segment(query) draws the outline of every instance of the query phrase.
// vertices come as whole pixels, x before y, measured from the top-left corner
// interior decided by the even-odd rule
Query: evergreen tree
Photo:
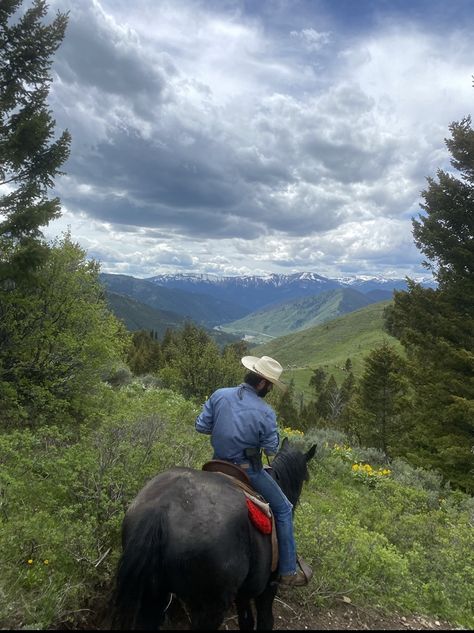
[[[286,390],[279,393],[277,399],[275,407],[280,427],[299,428],[298,411],[295,402],[295,389],[294,380],[291,378]]]
[[[403,449],[404,425],[404,419],[403,412],[407,410],[408,402],[407,398],[409,386],[404,371],[405,365],[403,359],[388,343],[384,342],[370,353],[364,360],[365,368],[360,383],[359,401],[360,409],[359,434],[364,444],[378,448],[388,455],[393,456]]]
[[[316,368],[313,372],[310,378],[309,386],[313,387],[314,391],[316,397],[318,397],[322,391],[324,387],[326,379],[326,372],[321,368]]]
[[[341,386],[340,390],[343,401],[345,405],[350,401],[353,395],[355,389],[356,383],[354,375],[350,369],[349,372],[345,378]]]
[[[43,23],[48,8],[43,0],[35,0],[30,8],[14,23],[13,19],[23,0],[4,0],[0,6],[0,182],[6,192],[0,198],[0,215],[5,218],[0,224],[0,281],[4,282],[2,289],[6,289],[18,280],[36,270],[48,255],[48,247],[44,240],[41,228],[60,215],[60,204],[58,198],[48,199],[48,190],[69,154],[70,136],[66,130],[54,141],[55,122],[47,105],[51,67],[53,56],[63,39],[68,17],[60,12],[50,25]]]
[[[148,332],[142,330],[134,332],[128,354],[128,364],[133,374],[138,375],[143,375],[149,373],[156,373],[164,364],[164,359],[160,344],[155,338],[153,331]]]
[[[163,350],[166,361],[166,367],[160,372],[160,376],[166,386],[177,390],[187,398],[192,398],[202,401],[206,399],[212,391],[221,386],[221,359],[218,346],[211,338],[204,329],[198,327],[191,322],[187,322],[181,330],[165,335],[166,345]]]
[[[241,358],[246,355],[248,355],[248,345],[243,341],[238,341],[225,346],[222,352],[220,362],[221,367],[220,372],[221,386],[228,386],[240,384],[242,381],[246,371],[241,362]]]
[[[334,379],[332,375],[328,377],[325,371],[321,368],[315,368],[310,378],[309,386],[313,388],[313,396],[307,404],[302,404],[300,408],[300,424],[305,429],[309,429],[318,425],[322,420],[326,420],[329,414],[329,404],[330,392],[334,387],[333,383]]]
[[[451,137],[446,142],[452,156],[451,164],[459,173],[458,177],[439,169],[436,179],[428,178],[428,187],[422,194],[425,202],[422,206],[424,214],[413,220],[413,232],[417,246],[429,260],[423,264],[432,271],[438,283],[436,290],[422,288],[410,280],[407,292],[396,292],[393,306],[387,312],[387,326],[390,332],[399,338],[407,350],[415,391],[415,413],[408,454],[412,460],[422,466],[438,468],[453,483],[471,492],[474,490],[474,215],[474,134],[469,117],[450,125]]]
[[[167,328],[164,335],[162,342],[161,347],[163,353],[165,364],[170,364],[175,357],[177,356],[178,352],[178,336],[175,330]]]
[[[232,356],[240,361],[243,356],[249,355],[249,347],[247,342],[243,340],[239,340],[229,344],[225,346],[224,351],[232,354]]]

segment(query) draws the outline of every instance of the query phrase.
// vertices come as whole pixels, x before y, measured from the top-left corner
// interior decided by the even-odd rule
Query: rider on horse
[[[262,466],[261,455],[262,449],[268,457],[274,455],[278,451],[279,437],[275,412],[263,399],[274,385],[283,390],[287,387],[279,380],[283,367],[275,360],[266,356],[260,357],[246,356],[241,359],[242,364],[251,371],[245,376],[244,382],[236,387],[217,389],[206,402],[200,414],[196,419],[195,426],[198,432],[211,435],[211,443],[214,450],[214,459],[225,460],[236,464],[245,470],[255,490],[263,496],[270,505],[275,518],[279,548],[279,582],[286,586],[301,586],[307,584],[312,575],[309,566],[296,556],[296,549],[293,525],[293,506],[275,481]]]

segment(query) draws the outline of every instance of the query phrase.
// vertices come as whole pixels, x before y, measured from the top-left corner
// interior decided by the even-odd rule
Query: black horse
[[[254,630],[251,600],[255,602],[258,630],[271,630],[273,626],[272,606],[277,589],[276,572],[271,572],[271,536],[262,534],[250,522],[244,494],[227,478],[217,473],[177,467],[157,475],[139,492],[127,511],[122,526],[123,552],[119,563],[115,596],[115,628],[150,630],[160,628],[172,594],[178,597],[187,610],[194,630],[218,629],[228,608],[235,602],[237,609],[240,630]],[[293,446],[285,438],[279,451],[273,460],[271,473],[292,504],[296,506],[304,483],[308,478],[307,462],[314,456],[316,445],[305,454]]]

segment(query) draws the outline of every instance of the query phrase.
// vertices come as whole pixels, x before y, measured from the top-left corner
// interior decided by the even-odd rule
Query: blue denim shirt
[[[204,404],[202,411],[195,421],[195,427],[198,432],[211,435],[211,443],[214,450],[214,458],[227,460],[238,464],[248,461],[244,453],[245,448],[256,447],[262,449],[268,456],[277,452],[279,444],[279,434],[274,410],[259,397],[255,389],[245,382],[236,387],[217,389]]]

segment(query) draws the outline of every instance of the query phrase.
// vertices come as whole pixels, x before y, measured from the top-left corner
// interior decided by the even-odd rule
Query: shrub
[[[312,477],[308,488],[304,490],[301,506],[296,515],[298,549],[314,564],[315,576],[312,593],[307,592],[307,599],[319,600],[340,595],[349,596],[359,604],[377,605],[384,610],[422,613],[446,619],[461,626],[472,627],[474,620],[471,607],[474,597],[474,535],[472,529],[474,500],[461,492],[443,489],[436,493],[437,475],[431,476],[397,461],[392,474],[379,476],[369,475],[365,470],[360,474],[369,482],[377,481],[377,486],[365,486],[353,476],[352,454],[358,451],[345,444],[336,444],[318,461],[310,465]],[[400,467],[406,481],[411,478],[415,485],[398,481],[395,477]],[[379,469],[373,466],[372,473]]]
[[[0,434],[0,518],[2,530],[0,549],[2,572],[0,579],[0,624],[7,628],[49,628],[53,626],[76,627],[93,597],[102,595],[111,584],[120,550],[120,526],[126,507],[146,481],[160,471],[175,465],[200,466],[209,456],[209,443],[194,431],[195,407],[173,392],[148,389],[134,383],[118,391],[104,390],[104,407],[111,411],[95,429],[90,424],[81,426],[80,433],[55,426]]]

